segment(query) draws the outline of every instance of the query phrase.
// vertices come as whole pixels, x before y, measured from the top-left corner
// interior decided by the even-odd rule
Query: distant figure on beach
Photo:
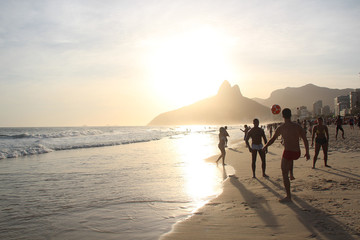
[[[313,168],[314,170],[315,166],[320,149],[321,148],[322,148],[324,155],[324,161],[325,167],[329,167],[331,166],[327,165],[328,151],[328,147],[329,135],[327,126],[323,124],[323,120],[320,116],[320,118],[318,118],[318,125],[313,126],[312,135],[312,141],[311,146],[314,146],[314,137],[315,139],[315,154],[313,160]]]
[[[269,128],[270,136],[271,139],[273,132],[273,126],[274,125],[270,124]]]
[[[225,149],[226,139],[226,131],[224,127],[220,127],[219,132],[219,139],[218,148],[220,149],[221,153],[221,154],[218,159],[217,158],[216,164],[218,164],[218,162],[222,157],[222,163],[224,167],[225,163],[225,159],[226,153]]]
[[[309,121],[309,130],[310,134],[312,134],[313,126],[313,122],[311,121]]]
[[[350,129],[352,129],[353,131],[354,127],[354,118],[351,117],[349,120]]]
[[[273,144],[277,137],[281,135],[284,141],[284,149],[282,158],[281,163],[281,167],[283,179],[284,186],[286,191],[286,197],[279,201],[283,203],[292,201],[291,198],[290,186],[289,173],[293,166],[293,161],[298,159],[301,156],[299,138],[301,137],[303,141],[306,151],[305,157],[308,161],[310,158],[309,149],[309,145],[304,131],[302,127],[298,124],[291,121],[291,110],[287,108],[282,110],[282,115],[284,119],[284,123],[277,128],[274,135],[264,147],[263,149],[265,150],[272,144]]]
[[[303,128],[305,133],[305,137],[307,134],[307,130],[308,132],[307,125],[307,121],[305,120],[303,120],[302,125]]]
[[[253,120],[254,127],[250,129],[246,137],[245,141],[247,146],[249,150],[252,154],[252,164],[253,178],[256,178],[255,174],[256,164],[257,153],[259,153],[262,163],[262,169],[263,177],[268,177],[265,173],[266,167],[266,163],[265,152],[263,149],[262,139],[263,139],[265,144],[267,143],[267,138],[266,138],[264,130],[261,128],[259,128],[259,122],[258,118]],[[252,140],[252,144],[250,147],[249,141],[250,137]]]
[[[228,140],[227,137],[230,137],[227,131],[227,126],[223,127],[225,128],[225,147],[227,147]]]
[[[342,138],[345,139],[344,135],[344,131],[342,127],[342,120],[340,116],[341,115],[339,115],[336,120],[335,122],[336,124],[336,133],[335,137],[337,141],[338,132],[339,130],[342,131]]]
[[[243,132],[244,132],[244,140],[246,140],[246,137],[248,133],[251,128],[249,126],[245,125],[244,126],[244,131],[243,129],[239,129]]]

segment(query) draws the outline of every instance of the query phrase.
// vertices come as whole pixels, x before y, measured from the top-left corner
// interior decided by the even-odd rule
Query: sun
[[[229,56],[229,49],[232,41],[219,31],[209,26],[206,26],[198,29],[178,34],[170,37],[157,40],[155,46],[152,50],[147,62],[149,68],[152,85],[157,95],[175,107],[181,107],[202,99],[215,95],[222,82],[226,79],[232,79],[233,77]]]

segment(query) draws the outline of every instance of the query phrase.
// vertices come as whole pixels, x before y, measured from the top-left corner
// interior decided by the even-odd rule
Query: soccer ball
[[[281,107],[279,105],[275,104],[271,107],[271,109],[272,113],[275,114],[279,114],[281,111]]]

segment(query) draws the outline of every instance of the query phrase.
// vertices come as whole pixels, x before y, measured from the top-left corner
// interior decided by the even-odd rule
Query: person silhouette
[[[222,163],[223,167],[225,164],[225,159],[226,153],[225,149],[226,139],[226,131],[224,127],[220,127],[219,132],[219,140],[218,147],[220,150],[221,154],[218,159],[217,158],[216,164],[218,164],[218,162],[222,157]]]
[[[244,125],[244,131],[243,129],[239,129],[243,132],[244,132],[244,140],[246,140],[247,133],[248,133],[251,128],[247,125]]]
[[[318,119],[318,124],[313,127],[312,134],[312,141],[311,146],[314,146],[314,137],[315,139],[315,154],[313,160],[313,168],[314,170],[315,166],[320,149],[321,148],[323,149],[324,157],[324,161],[325,167],[329,167],[331,166],[327,165],[328,155],[328,147],[329,135],[327,126],[323,124],[323,120],[320,116]]]
[[[277,128],[274,135],[264,147],[263,150],[267,150],[268,147],[274,143],[278,136],[282,136],[284,144],[284,149],[281,161],[281,167],[284,186],[286,191],[286,195],[283,199],[279,200],[281,203],[292,202],[291,196],[289,174],[293,166],[293,161],[298,159],[301,155],[300,150],[299,138],[302,138],[306,151],[305,157],[308,161],[310,158],[309,149],[309,145],[304,131],[302,127],[298,124],[291,121],[291,110],[287,108],[282,110],[282,115],[284,119],[284,123]]]
[[[339,130],[342,131],[342,138],[345,139],[344,134],[344,130],[342,126],[343,123],[341,118],[340,115],[339,115],[336,120],[335,122],[336,124],[336,133],[335,137],[337,141],[338,132]]]
[[[266,160],[265,151],[263,151],[263,147],[262,140],[263,139],[266,145],[267,141],[265,133],[263,129],[259,127],[259,122],[258,118],[253,120],[254,127],[250,129],[246,137],[245,141],[247,146],[249,150],[252,154],[252,164],[253,178],[256,178],[255,172],[256,168],[256,162],[257,154],[259,154],[262,162],[262,169],[263,177],[269,177],[265,174],[266,166]],[[252,140],[252,144],[250,147],[249,141],[250,137]]]

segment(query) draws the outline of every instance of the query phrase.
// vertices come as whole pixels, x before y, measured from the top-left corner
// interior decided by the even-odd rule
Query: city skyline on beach
[[[106,1],[1,1],[0,6],[1,11],[0,32],[0,95],[1,127],[48,126],[145,125],[158,114],[185,106],[216,94],[221,83],[225,80],[240,87],[241,93],[248,98],[268,98],[273,90],[289,87],[299,87],[311,83],[318,86],[338,89],[359,88],[360,56],[360,2],[351,0],[341,1],[216,1]]]

